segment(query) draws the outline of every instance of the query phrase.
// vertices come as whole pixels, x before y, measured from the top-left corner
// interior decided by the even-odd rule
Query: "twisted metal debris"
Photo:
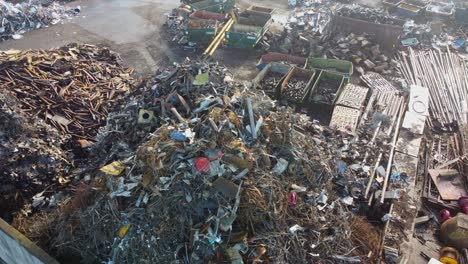
[[[92,173],[93,184],[87,188],[95,197],[84,206],[78,206],[73,202],[64,205],[54,221],[49,217],[42,226],[49,235],[46,244],[60,252],[75,253],[85,263],[104,261],[111,263],[197,263],[233,261],[252,263],[262,261],[268,263],[305,263],[310,262],[335,263],[368,259],[368,250],[372,247],[356,237],[360,233],[353,233],[354,227],[348,224],[355,217],[336,195],[331,181],[336,173],[335,165],[338,157],[346,157],[353,147],[343,145],[351,136],[327,129],[286,107],[279,106],[260,91],[253,91],[238,83],[224,81],[228,70],[216,64],[186,62],[158,73],[146,86],[134,92],[120,111],[109,115],[108,124],[100,133],[99,140],[95,145],[95,159],[100,165],[111,164],[102,170],[117,176]],[[60,235],[49,227],[60,226]]]

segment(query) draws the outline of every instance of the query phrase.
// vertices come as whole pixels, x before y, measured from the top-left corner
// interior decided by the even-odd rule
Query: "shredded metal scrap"
[[[335,171],[336,159],[350,160],[358,148],[357,143],[350,143],[351,137],[323,127],[289,108],[281,107],[261,92],[255,92],[235,82],[224,83],[225,69],[215,64],[185,63],[160,72],[147,86],[136,91],[127,105],[120,112],[110,115],[108,124],[101,132],[96,148],[96,160],[119,168],[115,175],[107,177],[108,196],[100,195],[90,207],[74,208],[43,225],[47,228],[58,226],[61,234],[52,236],[51,244],[60,251],[79,254],[85,262],[111,261],[115,263],[143,262],[148,263],[204,263],[208,262],[221,263],[234,259],[255,262],[301,263],[323,261],[334,263],[343,256],[366,260],[369,246],[359,240],[360,232],[353,233],[354,228],[347,223],[355,218],[334,192],[330,180]],[[158,118],[137,121],[139,109]],[[74,222],[72,233],[65,227]],[[104,179],[102,175],[95,175],[95,179]],[[354,250],[362,246],[367,250]],[[339,186],[348,186],[346,181]]]
[[[56,2],[54,2],[46,6],[44,6],[26,1],[22,3],[14,4],[6,1],[0,0],[0,19],[1,23],[0,28],[0,40],[6,40],[11,38],[16,39],[22,38],[22,34],[28,31],[56,24],[63,20],[74,16],[80,12],[80,7],[74,8],[68,8],[63,6]]]

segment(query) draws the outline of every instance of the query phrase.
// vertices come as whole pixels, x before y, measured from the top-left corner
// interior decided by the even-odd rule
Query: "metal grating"
[[[357,127],[357,126],[361,112],[359,110],[352,108],[344,106],[339,105],[334,108],[334,109],[332,117],[330,123],[330,127],[338,129],[338,130],[349,131],[352,133],[354,133]]]
[[[382,91],[397,91],[397,90],[392,84],[379,74],[374,72],[370,72],[366,74],[361,76],[361,79],[371,88],[375,90]]]
[[[369,89],[365,87],[352,84],[348,83],[344,88],[339,98],[336,103],[338,105],[346,106],[357,109],[361,109],[366,99],[367,94]]]

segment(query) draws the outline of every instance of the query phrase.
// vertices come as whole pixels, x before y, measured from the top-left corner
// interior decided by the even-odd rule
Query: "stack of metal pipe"
[[[443,125],[448,125],[452,124],[460,125],[468,123],[468,64],[456,54],[451,53],[449,48],[446,53],[440,50],[418,51],[409,48],[407,52],[400,52],[399,57],[400,62],[399,70],[406,79],[408,83],[426,87],[430,90],[430,109],[432,117],[438,121]]]

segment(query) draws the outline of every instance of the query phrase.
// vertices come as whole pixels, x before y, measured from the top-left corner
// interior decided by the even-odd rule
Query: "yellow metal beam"
[[[230,29],[230,28],[234,22],[233,18],[231,18],[222,28],[204,52],[203,55],[205,55],[210,54],[210,53],[212,49],[215,45],[217,46],[220,44],[216,45],[216,44],[222,40],[223,39],[224,39],[225,32]]]

